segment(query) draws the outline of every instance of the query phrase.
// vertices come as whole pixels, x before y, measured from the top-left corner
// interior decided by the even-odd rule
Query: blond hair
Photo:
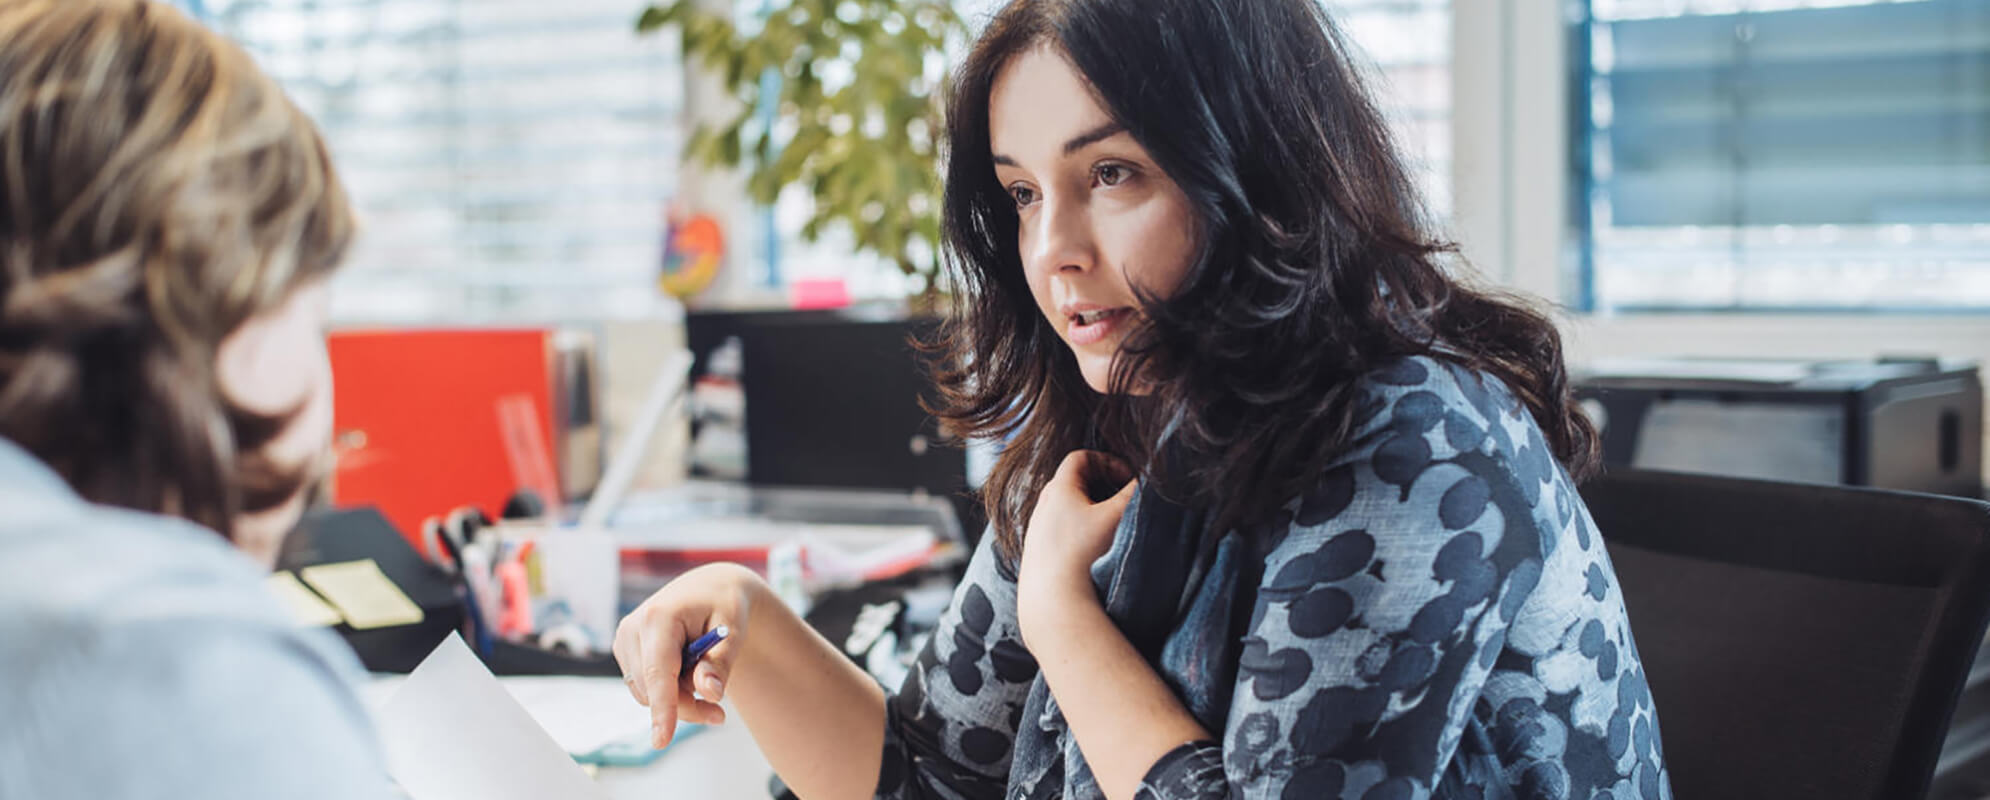
[[[272,507],[294,494],[304,477],[281,473],[254,454],[283,428],[285,417],[249,413],[230,401],[216,382],[215,355],[224,336],[338,265],[353,235],[353,214],[316,127],[240,49],[166,5],[145,0],[0,0],[0,433],[44,460],[89,500],[184,517],[226,533],[238,513]]]

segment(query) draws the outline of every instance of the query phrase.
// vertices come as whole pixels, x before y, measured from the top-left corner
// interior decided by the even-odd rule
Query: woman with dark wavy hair
[[[328,459],[330,375],[323,342],[328,281],[353,236],[353,214],[315,126],[243,52],[166,4],[145,0],[0,0],[0,509],[0,780],[0,798],[349,798],[385,796],[389,785],[353,682],[364,677],[349,649],[327,631],[300,629],[264,586],[265,573]]]
[[[1454,273],[1346,44],[1313,0],[1014,0],[995,16],[958,72],[950,100],[945,229],[956,300],[936,353],[937,412],[959,435],[1007,442],[983,491],[992,526],[932,641],[895,697],[887,697],[737,568],[703,569],[667,586],[622,625],[616,648],[634,693],[655,713],[663,739],[675,718],[716,722],[728,696],[782,776],[802,797],[1219,798],[1665,798],[1669,793],[1655,715],[1609,560],[1574,484],[1594,463],[1595,433],[1572,402],[1557,331],[1543,313]],[[723,623],[733,636],[681,682],[677,652],[686,639]]]

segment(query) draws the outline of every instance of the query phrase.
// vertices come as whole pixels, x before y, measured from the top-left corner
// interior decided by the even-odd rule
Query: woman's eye
[[[1010,188],[1009,192],[1017,207],[1020,208],[1025,207],[1035,202],[1036,195],[1034,190],[1026,186],[1017,185]]]
[[[1116,164],[1102,164],[1094,169],[1094,179],[1097,184],[1103,186],[1115,186],[1124,181],[1128,176],[1128,171],[1124,166]]]

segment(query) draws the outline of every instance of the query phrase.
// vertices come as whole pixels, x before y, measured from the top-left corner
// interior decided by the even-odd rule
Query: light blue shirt
[[[386,797],[389,785],[365,708],[353,688],[364,675],[349,649],[327,631],[297,629],[265,588],[261,571],[214,532],[176,519],[97,506],[82,501],[54,472],[10,442],[0,439],[0,800],[200,798],[249,800]]]

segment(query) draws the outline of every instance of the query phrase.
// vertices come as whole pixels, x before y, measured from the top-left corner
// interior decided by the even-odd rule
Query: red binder
[[[328,344],[334,379],[334,409],[339,453],[332,494],[338,506],[373,505],[417,548],[421,519],[464,505],[476,505],[494,519],[517,486],[500,423],[502,405],[530,399],[542,442],[553,442],[550,332],[542,329],[397,329],[339,331],[330,335]]]

